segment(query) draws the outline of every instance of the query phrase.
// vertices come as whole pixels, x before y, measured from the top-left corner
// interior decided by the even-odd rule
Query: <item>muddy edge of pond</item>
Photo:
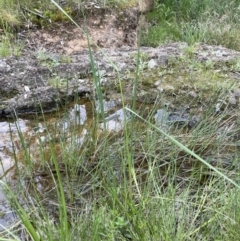
[[[88,51],[84,50],[73,54],[63,58],[63,55],[48,52],[44,53],[44,57],[39,56],[32,52],[25,53],[20,57],[1,58],[0,63],[0,80],[1,84],[0,95],[0,118],[13,117],[16,113],[18,116],[32,114],[38,112],[49,112],[55,110],[60,104],[72,99],[77,96],[84,96],[93,94],[94,92],[90,59]],[[102,49],[103,52],[98,51],[93,53],[93,57],[98,77],[102,86],[111,85],[117,82],[118,71],[120,75],[120,80],[127,78],[128,74],[136,70],[136,61],[138,50],[132,47],[125,47],[117,49]],[[188,47],[186,43],[174,43],[155,48],[145,47],[140,48],[140,58],[143,58],[144,64],[143,72],[150,72],[159,67],[167,67],[169,62],[181,58],[188,58],[189,53],[186,50]],[[195,61],[203,62],[210,61],[214,63],[226,63],[240,59],[240,52],[232,50],[219,46],[210,46],[205,44],[196,46],[193,53]],[[149,91],[155,88],[153,85],[149,87]]]

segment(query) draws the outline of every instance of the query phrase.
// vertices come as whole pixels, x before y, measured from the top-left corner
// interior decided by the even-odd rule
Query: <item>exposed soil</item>
[[[96,49],[96,47],[113,49],[126,46],[135,47],[137,46],[137,29],[139,22],[139,13],[136,8],[121,10],[117,9],[113,10],[107,9],[94,9],[86,13],[86,20],[79,13],[76,17],[75,20],[78,27],[74,24],[69,22],[48,24],[47,27],[33,31],[32,30],[19,33],[20,38],[24,38],[27,36],[25,48],[34,51],[41,49],[52,53],[67,54],[71,54],[88,49],[88,41],[86,35],[87,33],[89,36],[90,44],[91,48]]]

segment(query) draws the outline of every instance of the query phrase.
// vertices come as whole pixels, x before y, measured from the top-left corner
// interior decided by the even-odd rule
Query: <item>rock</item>
[[[235,89],[234,92],[234,96],[238,98],[240,98],[240,89]]]
[[[90,88],[85,86],[80,86],[82,87],[79,87],[73,91],[74,95],[77,94],[79,96],[83,96],[87,94],[90,94],[91,92]]]
[[[169,116],[169,112],[168,112],[164,109],[161,109],[157,110],[157,112],[154,117],[155,121],[155,123],[159,125],[160,124],[166,124],[168,121]]]
[[[228,98],[228,101],[230,105],[236,105],[237,103],[237,101],[234,95],[230,95]]]
[[[10,70],[10,66],[5,62],[6,61],[0,60],[0,72],[6,72],[4,71],[8,72]]]
[[[159,65],[157,63],[154,59],[151,59],[148,63],[148,69],[151,69]]]
[[[218,102],[215,106],[215,112],[218,113],[224,110],[225,110],[226,106],[227,108],[227,103],[223,100],[218,100]]]
[[[1,85],[0,92],[0,117],[12,116],[14,110],[19,114],[32,114],[40,111],[47,112],[54,110],[58,104],[70,99],[77,95],[84,96],[91,93],[94,88],[92,78],[93,72],[88,51],[84,50],[70,56],[71,61],[57,63],[61,58],[48,59],[48,62],[43,62],[34,55],[29,52],[23,53],[21,57],[10,57],[0,61],[0,81]],[[107,79],[101,79],[101,83],[107,80],[106,87],[111,86],[114,88],[119,88],[117,82],[129,80],[129,75],[136,70],[136,62],[134,60],[138,53],[138,49],[134,47],[127,46],[120,48],[114,48],[102,49],[102,51],[92,52],[95,70],[99,74],[99,78],[107,77]],[[174,60],[185,54],[184,47],[188,46],[184,43],[172,43],[167,45],[155,48],[147,47],[141,47],[140,52],[149,60],[148,65],[149,70],[163,66],[167,69],[168,59]],[[199,45],[196,49],[195,55],[196,61],[229,62],[240,58],[240,52],[227,49],[219,46]],[[156,93],[152,92],[149,95],[138,92],[138,100],[147,103],[154,103],[160,92],[164,92],[170,95],[175,94],[175,87],[169,84],[164,83],[164,79],[158,79],[154,84]],[[188,85],[185,90],[179,90],[178,94],[186,94],[196,99],[197,93],[190,91]],[[237,89],[231,94],[236,98],[228,99],[232,104],[239,102],[240,91]],[[216,105],[216,111],[223,109],[223,104]],[[222,56],[216,58],[216,54],[211,53],[217,53]],[[203,57],[202,52],[208,53]],[[14,69],[9,67],[14,65]]]
[[[34,91],[29,91],[28,93],[20,94],[13,98],[7,101],[3,102],[5,107],[2,111],[2,115],[4,115],[8,117],[12,117],[16,115],[24,115],[40,113],[44,110],[46,112],[53,111],[57,107],[57,103],[61,102],[60,101],[58,92],[55,88],[51,87],[39,87],[39,88],[32,90]]]
[[[187,94],[191,97],[196,98],[197,96],[197,94],[193,91],[191,91]]]

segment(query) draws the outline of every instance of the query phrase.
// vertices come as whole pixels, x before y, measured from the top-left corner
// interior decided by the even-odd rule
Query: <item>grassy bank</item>
[[[217,2],[212,0],[201,1],[193,0],[185,0],[181,1],[171,0],[155,1],[155,9],[147,14],[147,23],[144,28],[147,33],[142,38],[141,45],[148,46],[157,46],[163,43],[181,41],[191,44],[201,42],[209,44],[220,45],[236,50],[240,50],[240,45],[238,40],[240,31],[240,23],[239,0],[232,1],[222,0]],[[1,55],[8,55],[12,52],[11,47],[13,49],[11,42],[12,38],[8,37],[10,32],[34,25],[46,27],[50,22],[61,21],[68,21],[68,18],[50,1],[46,0],[36,1],[25,0],[20,2],[17,0],[0,0],[0,27],[5,33],[5,37],[2,36],[2,45],[5,50]],[[88,9],[92,1],[72,1],[68,0],[60,4],[67,13],[73,17],[84,9],[84,6]],[[136,5],[135,1],[105,0],[97,3],[96,7],[109,8],[116,8],[118,9],[130,7]]]
[[[148,33],[144,38],[142,44],[147,45],[156,46],[160,43],[164,43],[173,41],[182,41],[191,44],[198,42],[203,42],[209,44],[219,45],[238,50],[240,49],[239,41],[238,40],[240,31],[239,26],[240,13],[239,8],[240,2],[239,0],[231,1],[224,0],[218,1],[208,0],[204,1],[190,0],[177,1],[173,0],[165,0],[155,5],[155,10],[148,14],[148,19],[152,26],[149,28]]]
[[[45,22],[43,20],[61,21],[68,20],[61,13],[55,5],[49,0],[39,0],[41,1],[33,0],[25,0],[21,1],[15,0],[0,0],[0,26],[4,28],[8,26],[13,30],[23,26],[27,24],[36,23],[40,25]],[[102,8],[125,8],[130,7],[136,5],[135,0],[125,1],[127,0],[103,0],[92,2],[89,0],[84,1],[80,0],[68,0],[64,1],[55,1],[62,7],[71,15],[77,12],[81,12],[82,10],[92,8],[92,9],[101,7]]]
[[[19,168],[18,184],[13,192],[6,188],[8,198],[21,221],[17,228],[13,227],[10,233],[2,232],[1,236],[8,240],[116,240],[239,240],[240,205],[239,200],[239,151],[236,143],[239,130],[236,123],[238,118],[235,110],[227,109],[217,116],[213,108],[216,104],[215,100],[224,99],[227,91],[223,93],[221,86],[213,87],[211,97],[212,105],[204,109],[201,121],[194,127],[173,125],[167,126],[153,124],[152,117],[165,99],[164,96],[144,119],[131,112],[134,123],[126,121],[122,132],[114,134],[105,133],[97,134],[98,124],[102,117],[103,113],[96,114],[91,125],[85,127],[89,132],[81,146],[77,141],[80,135],[78,123],[73,123],[71,129],[59,129],[57,121],[54,129],[46,122],[48,136],[52,141],[47,144],[41,141],[37,150],[31,149],[23,138],[22,143],[24,156],[16,153],[16,164]],[[40,152],[39,159],[34,158],[34,152]],[[235,86],[223,84],[229,90]],[[55,114],[60,118],[64,113],[60,112]],[[46,180],[48,184],[42,184],[41,179]],[[137,109],[138,114],[147,114],[141,111]],[[18,238],[20,232],[23,238]],[[22,166],[24,159],[26,164]]]

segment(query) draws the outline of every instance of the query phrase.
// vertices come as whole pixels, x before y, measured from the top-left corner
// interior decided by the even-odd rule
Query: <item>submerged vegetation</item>
[[[74,102],[68,104],[49,116],[42,114],[33,120],[37,130],[40,122],[45,132],[36,131],[34,135],[37,147],[31,148],[31,140],[26,140],[20,128],[16,125],[21,142],[22,150],[18,153],[14,152],[17,183],[13,190],[5,183],[1,182],[10,203],[21,220],[17,225],[0,233],[1,240],[59,240],[63,241],[96,240],[170,240],[239,240],[240,211],[239,118],[239,82],[235,76],[239,69],[239,60],[227,63],[200,62],[194,59],[194,43],[199,42],[219,44],[238,50],[239,1],[227,1],[167,0],[156,2],[156,8],[147,16],[151,24],[146,35],[141,40],[141,44],[156,46],[161,43],[172,41],[187,41],[191,46],[185,48],[186,56],[168,62],[166,66],[148,71],[145,65],[148,58],[139,51],[136,56],[132,56],[137,65],[133,81],[126,86],[119,75],[114,85],[121,98],[117,118],[121,119],[121,127],[116,131],[110,128],[110,124],[114,117],[111,112],[106,111],[104,95],[100,80],[100,75],[96,70],[90,48],[89,55],[91,62],[94,87],[94,98],[80,99],[76,96]],[[18,8],[14,9],[19,1],[0,1],[3,10],[11,7],[12,21],[2,14],[2,25],[20,25],[22,16]],[[35,8],[46,7],[48,1],[21,1],[20,5]],[[57,64],[44,53],[39,52],[37,57],[42,63],[50,67]],[[146,87],[146,93],[150,85],[157,90],[156,96],[149,92],[151,98],[138,92],[140,85]],[[52,85],[68,86],[67,81],[52,77]],[[127,87],[132,94],[131,101],[125,99]],[[104,5],[119,2],[111,0],[99,2]],[[70,116],[68,109],[71,109],[78,115]],[[72,61],[65,56],[61,61],[66,62]],[[79,4],[83,1],[68,1],[74,4]]]

